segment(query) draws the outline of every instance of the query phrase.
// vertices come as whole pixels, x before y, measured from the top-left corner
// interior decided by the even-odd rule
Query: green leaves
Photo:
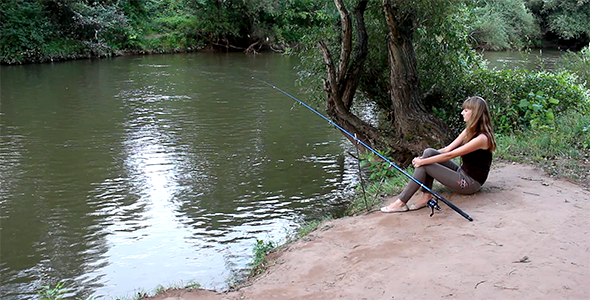
[[[508,134],[528,128],[542,128],[549,129],[553,128],[553,120],[561,114],[571,111],[578,111],[584,113],[590,113],[590,98],[588,92],[583,86],[576,84],[577,78],[571,73],[564,71],[553,73],[532,71],[523,69],[513,70],[491,70],[483,68],[471,74],[463,87],[466,95],[479,95],[488,101],[496,133]],[[451,123],[455,126],[461,125],[460,120],[450,119]],[[462,95],[457,101],[464,99]],[[460,102],[455,105],[460,106]]]
[[[258,275],[266,270],[266,261],[267,263],[266,257],[270,252],[276,248],[276,245],[271,241],[257,240],[254,246],[253,251],[254,256],[253,260],[251,264],[252,268],[249,275],[253,276]]]
[[[375,181],[376,180],[380,180],[385,177],[394,177],[396,174],[396,172],[389,163],[385,161],[377,155],[371,152],[367,154],[361,154],[360,157],[361,161],[360,162],[361,167],[365,168],[369,176],[369,180]],[[377,150],[380,154],[386,157],[384,151]]]
[[[559,100],[552,97],[548,97],[541,91],[534,93],[529,93],[527,99],[521,99],[518,106],[524,114],[524,122],[528,122],[533,129],[553,129],[555,116],[552,107],[559,104]]]
[[[65,293],[69,292],[68,291],[64,286],[65,286],[65,282],[61,282],[56,284],[54,288],[52,288],[49,286],[43,286],[41,291],[38,291],[38,293],[42,298],[39,300],[59,300],[63,299]]]
[[[565,53],[562,59],[558,63],[561,69],[568,70],[572,72],[579,78],[580,82],[586,86],[586,88],[590,89],[590,44],[578,52],[569,52]]]
[[[531,8],[538,16],[545,25],[547,30],[566,40],[585,37],[590,37],[590,1],[584,0],[538,0],[536,1],[529,1]]]
[[[0,26],[0,62],[5,63],[20,63],[40,56],[43,51],[44,45],[51,36],[53,27],[49,19],[40,2],[34,2],[14,0],[0,1],[0,20],[2,20]]]
[[[471,34],[477,41],[477,46],[487,49],[495,50],[520,49],[538,44],[540,41],[541,32],[534,15],[525,7],[524,0],[488,0],[486,1],[475,1],[475,6],[472,11],[473,27]]]

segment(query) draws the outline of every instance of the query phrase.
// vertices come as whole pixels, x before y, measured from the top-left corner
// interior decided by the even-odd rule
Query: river
[[[35,299],[41,287],[64,281],[70,292],[65,296],[97,299],[130,298],[139,291],[150,291],[159,286],[183,285],[193,281],[208,289],[224,289],[247,270],[256,240],[281,242],[306,220],[342,215],[348,194],[355,182],[355,163],[346,153],[348,142],[327,122],[279,92],[253,80],[252,76],[268,81],[294,95],[302,97],[295,86],[297,59],[270,53],[253,57],[242,54],[196,53],[77,61],[17,66],[1,66],[0,147],[0,293],[3,299]]]
[[[258,239],[280,243],[306,220],[342,215],[347,197],[356,181],[355,164],[346,153],[350,144],[327,122],[281,93],[253,80],[252,76],[268,81],[294,95],[300,96],[295,86],[297,58],[268,53],[253,57],[242,54],[197,53],[78,61],[18,66],[1,66],[0,107],[0,292],[2,299],[34,299],[41,287],[64,281],[70,292],[67,296],[98,299],[131,298],[139,291],[150,291],[159,286],[182,285],[194,280],[206,288],[222,290],[245,273],[252,258],[252,248]],[[534,69],[543,60],[545,68],[552,68],[560,52],[536,50],[528,56],[518,52],[484,52],[492,67],[502,68],[519,65]]]
[[[557,64],[560,58],[565,52],[555,49],[532,49],[529,51],[487,51],[483,52],[483,56],[488,62],[488,66],[492,68],[502,69],[509,68],[523,68],[531,70],[535,69],[538,70],[553,70],[557,69]]]

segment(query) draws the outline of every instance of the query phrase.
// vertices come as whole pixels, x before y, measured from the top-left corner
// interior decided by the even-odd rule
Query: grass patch
[[[553,130],[531,130],[516,135],[502,136],[497,138],[498,148],[495,154],[495,158],[511,161],[529,163],[542,168],[551,176],[570,180],[586,186],[590,186],[590,115],[574,112],[558,117],[555,121],[555,126]]]
[[[393,175],[383,176],[364,181],[364,191],[360,184],[356,187],[356,191],[351,200],[351,202],[347,209],[347,215],[355,215],[363,212],[367,212],[371,211],[382,203],[385,196],[390,195],[394,195],[400,193],[407,184],[410,179],[400,172],[393,170],[395,172]],[[409,166],[405,171],[410,175],[413,175],[413,167]]]
[[[302,225],[297,231],[295,235],[295,240],[301,239],[317,229],[318,227],[323,221],[319,220],[315,220],[313,221],[307,222]]]
[[[141,290],[137,292],[131,297],[118,297],[117,300],[137,300],[142,299],[148,297],[152,297],[157,295],[163,293],[176,290],[193,289],[198,289],[202,286],[199,283],[192,280],[186,283],[172,284],[168,286],[159,285],[154,289],[150,291]]]

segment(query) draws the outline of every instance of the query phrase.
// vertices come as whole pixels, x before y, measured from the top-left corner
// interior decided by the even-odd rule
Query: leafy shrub
[[[44,44],[49,39],[54,28],[49,19],[40,2],[35,2],[12,0],[8,0],[0,2],[0,19],[2,20],[0,26],[0,62],[9,64],[14,63],[19,63],[39,57],[43,51]]]
[[[577,75],[585,86],[590,90],[590,45],[588,45],[579,52],[568,52],[564,54],[562,58],[558,63],[558,65],[561,69],[570,71]]]
[[[252,276],[258,275],[266,270],[266,264],[267,262],[266,257],[270,252],[276,248],[276,245],[271,241],[266,242],[262,240],[258,240],[254,246],[253,251],[254,257],[251,263],[252,268],[250,274]]]
[[[526,8],[523,0],[489,0],[485,1],[475,1],[476,5],[471,12],[473,16],[473,30],[471,33],[480,47],[493,50],[520,49],[537,44],[540,40],[540,29],[532,13]]]
[[[555,35],[564,40],[573,39],[588,40],[590,37],[590,22],[588,22],[590,15],[590,1],[584,0],[527,0],[527,5],[540,21],[543,26],[543,31],[550,32]]]
[[[360,165],[365,169],[369,176],[369,180],[373,181],[375,180],[379,180],[385,177],[389,178],[393,177],[397,175],[396,171],[390,164],[372,152],[368,152],[370,153],[360,155]],[[385,156],[385,152],[378,150],[380,154]]]
[[[74,2],[67,5],[67,8],[72,15],[72,22],[67,30],[72,32],[77,39],[82,41],[93,56],[101,57],[110,56],[118,49],[124,46],[130,29],[127,18],[117,5],[109,5],[105,3],[93,2],[90,5],[83,2]]]
[[[546,97],[543,92],[540,91],[536,93],[528,93],[528,99],[521,99],[518,106],[520,110],[524,112],[523,122],[528,122],[532,128],[538,128],[542,129],[553,128],[553,122],[555,118],[552,107],[558,104],[559,100],[550,97]]]
[[[554,121],[555,125],[555,131],[539,130],[534,130],[512,135],[498,137],[498,148],[494,155],[499,158],[527,162],[542,166],[545,171],[552,175],[573,179],[587,185],[590,183],[590,115],[577,112],[569,112],[557,117]]]
[[[38,291],[38,294],[42,297],[41,300],[60,300],[64,298],[64,296],[68,291],[69,290],[64,287],[65,286],[65,282],[61,282],[56,284],[54,288],[51,288],[51,286],[43,286],[41,291]]]
[[[445,95],[449,99],[456,99],[444,101],[444,105],[437,108],[436,113],[448,122],[455,128],[463,128],[463,123],[459,117],[459,113],[463,100],[469,96],[476,95],[482,96],[488,103],[493,120],[496,132],[502,134],[507,134],[533,127],[550,127],[550,120],[555,116],[571,110],[586,113],[590,113],[590,98],[589,91],[579,84],[576,76],[569,72],[563,71],[552,73],[544,71],[538,72],[523,69],[511,70],[493,70],[482,68],[465,77],[463,82],[457,82],[455,86],[448,86]]]

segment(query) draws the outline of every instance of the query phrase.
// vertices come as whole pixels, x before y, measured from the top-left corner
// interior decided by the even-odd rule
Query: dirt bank
[[[590,299],[590,192],[588,188],[548,177],[531,166],[516,164],[496,164],[487,182],[479,193],[469,196],[442,194],[449,200],[473,217],[472,223],[441,203],[443,210],[430,219],[428,209],[396,214],[385,214],[378,212],[326,222],[304,240],[291,244],[273,258],[275,264],[265,273],[236,291],[224,293],[182,290],[165,293],[153,298],[158,300],[245,299],[501,299]]]

